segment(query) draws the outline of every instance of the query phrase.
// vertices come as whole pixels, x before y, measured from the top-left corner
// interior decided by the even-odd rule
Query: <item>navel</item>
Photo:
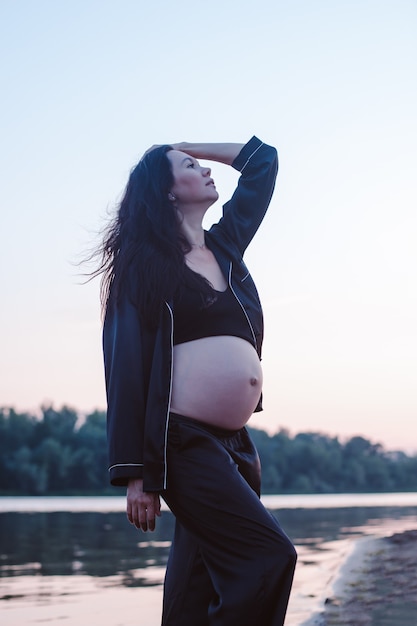
[[[252,386],[256,386],[258,383],[258,379],[254,377],[253,376],[250,380],[250,385]]]

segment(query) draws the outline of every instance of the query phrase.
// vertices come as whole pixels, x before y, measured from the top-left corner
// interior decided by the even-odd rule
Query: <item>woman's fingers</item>
[[[161,506],[160,497],[158,493],[156,493],[152,495],[154,495],[155,499],[156,506],[155,507],[155,512],[157,516],[161,516]]]
[[[146,506],[142,504],[139,508],[139,524],[138,528],[145,532],[148,530],[148,514],[150,517],[150,511],[146,507]]]
[[[145,530],[154,531],[155,529],[155,511],[153,502],[150,502],[146,510],[146,518],[145,527],[142,527],[142,530],[147,531]]]
[[[145,532],[148,530],[153,532],[155,530],[156,520],[156,516],[160,516],[160,499],[158,493],[151,493],[147,494],[148,500],[141,510],[140,523],[140,528]]]
[[[145,532],[149,530],[155,531],[155,517],[160,515],[160,498],[158,493],[148,492],[143,492],[143,481],[138,479],[129,481],[127,496],[127,515],[129,522],[139,529]]]

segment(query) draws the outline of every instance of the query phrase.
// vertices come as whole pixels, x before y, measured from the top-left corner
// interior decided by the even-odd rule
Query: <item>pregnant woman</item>
[[[254,136],[247,144],[203,144],[183,143],[150,148],[132,172],[115,218],[110,225],[101,248],[102,299],[105,312],[103,342],[108,408],[108,434],[111,484],[127,487],[127,515],[130,522],[143,531],[154,530],[156,516],[160,516],[160,496],[165,500],[177,520],[165,580],[162,625],[167,626],[283,626],[296,560],[295,549],[278,523],[260,502],[260,466],[258,454],[245,426],[253,412],[261,410],[262,372],[260,363],[263,328],[262,310],[256,289],[242,256],[262,221],[270,201],[277,172],[277,151]],[[208,208],[219,198],[210,168],[200,165],[197,158],[230,165],[242,173],[232,198],[224,205],[222,218],[206,232],[201,224]]]

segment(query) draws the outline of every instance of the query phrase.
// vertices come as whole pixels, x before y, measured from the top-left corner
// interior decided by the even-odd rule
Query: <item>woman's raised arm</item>
[[[245,144],[235,143],[197,143],[179,142],[181,143],[171,144],[174,149],[181,151],[197,159],[205,159],[231,165],[242,149]]]

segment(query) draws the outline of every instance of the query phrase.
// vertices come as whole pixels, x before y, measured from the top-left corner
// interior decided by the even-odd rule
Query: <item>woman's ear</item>
[[[176,201],[176,197],[170,192],[168,195],[169,200],[173,202]]]

